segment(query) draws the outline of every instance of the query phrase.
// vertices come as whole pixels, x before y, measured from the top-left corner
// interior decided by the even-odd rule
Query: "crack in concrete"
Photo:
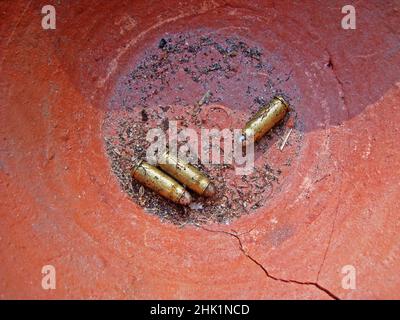
[[[319,278],[326,260],[332,242],[335,229],[336,223],[339,213],[341,196],[342,194],[343,178],[344,170],[341,166],[340,163],[336,162],[336,169],[340,169],[340,172],[342,172],[342,176],[340,182],[336,208],[335,209],[335,215],[333,220],[329,238],[319,270],[317,274],[316,283],[318,283]],[[346,109],[347,114],[348,118],[350,117],[343,83],[336,73],[334,64],[333,57],[329,50],[326,48],[325,50],[328,56],[328,61],[327,65],[332,71],[333,75],[339,86],[340,91],[340,97]],[[347,139],[347,144],[349,144],[350,139]]]
[[[206,228],[200,225],[195,225],[208,232],[220,233],[228,235],[233,237],[237,240],[239,244],[239,248],[244,255],[251,261],[261,268],[267,277],[275,281],[286,283],[292,283],[302,285],[313,286],[327,294],[329,297],[335,300],[340,300],[340,298],[330,291],[316,282],[308,281],[301,281],[293,279],[286,279],[277,277],[273,275],[259,262],[248,253],[244,248],[241,240],[238,234],[226,231],[220,230],[214,230]]]
[[[335,210],[335,215],[333,220],[330,234],[327,246],[324,253],[323,259],[320,266],[317,276],[316,282],[318,282],[321,273],[324,265],[332,242],[338,216],[339,216],[339,211],[342,197],[341,196],[343,192],[343,176],[345,172],[342,166],[338,163],[336,163],[336,169],[342,172],[337,200],[337,204]],[[347,142],[348,146],[350,143],[350,139],[347,139],[348,143]]]
[[[322,261],[317,275],[316,282],[320,281],[319,280],[320,275],[325,264],[326,259],[331,246],[332,241],[336,226],[337,219],[339,215],[339,210],[340,208],[343,191],[343,177],[346,173],[346,172],[340,163],[341,162],[335,161],[335,164],[336,172],[341,172],[340,183],[339,185],[339,189],[335,211],[335,215],[333,219],[330,235],[328,241],[327,247],[326,247]],[[347,149],[349,150],[350,147],[350,143],[351,139],[346,139],[347,143]]]
[[[336,72],[336,67],[334,61],[333,56],[327,48],[325,48],[325,50],[328,56],[328,62],[326,65],[330,68],[335,79],[338,84],[340,90],[339,95],[341,99],[346,110],[347,115],[348,119],[350,117],[349,112],[348,104],[345,92],[344,85],[343,81],[340,79]]]
[[[328,252],[330,248],[333,237],[334,232],[340,206],[340,202],[342,191],[341,192],[342,186],[342,181],[340,184],[338,197],[337,204],[335,210],[335,215],[333,220],[330,234],[327,246],[325,250],[322,262],[321,262],[319,270],[317,276],[316,282],[318,282],[321,272],[326,260]]]

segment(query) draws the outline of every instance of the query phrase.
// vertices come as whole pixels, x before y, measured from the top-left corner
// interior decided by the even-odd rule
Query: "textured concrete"
[[[1,201],[0,212],[0,298],[190,298],[319,299],[400,298],[400,237],[399,233],[400,153],[398,148],[400,109],[399,1],[357,1],[357,30],[342,30],[340,26],[342,2],[287,2],[227,1],[157,2],[147,5],[147,1],[56,1],[57,29],[44,31],[40,25],[42,1],[2,1],[0,5],[2,20],[0,28],[0,121],[1,154],[0,161]],[[276,63],[283,72],[290,71],[297,88],[287,87],[287,92],[298,97],[298,111],[305,124],[303,145],[296,163],[281,184],[281,192],[260,212],[239,219],[230,225],[209,225],[203,228],[190,227],[178,228],[146,213],[121,192],[104,152],[101,130],[105,107],[103,103],[131,61],[146,44],[153,43],[167,32],[177,32],[202,27],[247,36],[276,56]],[[41,286],[41,267],[47,264],[55,265],[57,273],[57,290],[44,291]],[[357,290],[344,290],[341,285],[344,265],[353,265],[357,271]]]

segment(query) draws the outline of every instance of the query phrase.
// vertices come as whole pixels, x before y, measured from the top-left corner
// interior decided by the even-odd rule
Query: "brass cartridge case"
[[[143,160],[139,160],[131,171],[133,178],[145,186],[153,190],[162,196],[176,203],[183,205],[188,205],[191,201],[191,197],[189,193],[179,183],[169,176],[157,168],[149,164]]]
[[[206,175],[189,163],[173,155],[172,156],[167,150],[161,157],[158,165],[166,172],[190,189],[199,194],[207,197],[211,196],[215,194],[215,188]]]
[[[284,118],[286,114],[289,110],[289,106],[282,96],[275,96],[268,104],[268,105],[260,109],[254,116],[251,120],[247,122],[243,131],[243,143],[247,141],[252,137],[254,138],[254,142],[258,141],[264,135],[280,121]]]

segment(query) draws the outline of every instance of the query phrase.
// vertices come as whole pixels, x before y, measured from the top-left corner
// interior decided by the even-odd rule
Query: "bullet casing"
[[[185,188],[172,178],[157,168],[153,166],[142,160],[140,160],[134,167],[132,170],[132,177],[145,186],[153,190],[164,197],[175,202],[180,204],[185,205],[189,204],[191,200],[190,194],[185,190]]]
[[[261,108],[254,116],[250,121],[248,121],[243,130],[244,141],[248,141],[250,137],[254,137],[254,142],[257,141],[271,129],[280,121],[284,118],[289,109],[288,103],[280,96],[276,96],[269,102],[267,106]]]
[[[163,170],[190,189],[197,193],[201,195],[207,196],[211,196],[215,193],[215,189],[213,185],[205,174],[204,174],[192,165],[175,156],[171,155],[167,150],[162,156],[158,164],[161,168]]]

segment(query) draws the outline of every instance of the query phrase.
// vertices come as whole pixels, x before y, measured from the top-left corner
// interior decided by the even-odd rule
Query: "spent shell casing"
[[[143,160],[139,160],[136,164],[131,171],[133,178],[145,186],[153,190],[162,196],[176,203],[183,205],[189,205],[191,201],[191,197],[189,193],[185,189],[185,188],[172,178],[154,166],[151,165]]]
[[[158,164],[161,168],[163,170],[190,189],[200,195],[208,197],[214,195],[216,191],[214,185],[210,181],[207,176],[195,167],[189,163],[183,160],[178,157],[173,155],[166,151],[161,157]]]
[[[289,110],[289,106],[282,96],[276,96],[265,106],[260,109],[254,116],[251,120],[247,122],[243,131],[243,141],[249,141],[251,137],[255,140],[252,141],[256,142],[271,129],[280,121],[284,118],[286,114]]]

